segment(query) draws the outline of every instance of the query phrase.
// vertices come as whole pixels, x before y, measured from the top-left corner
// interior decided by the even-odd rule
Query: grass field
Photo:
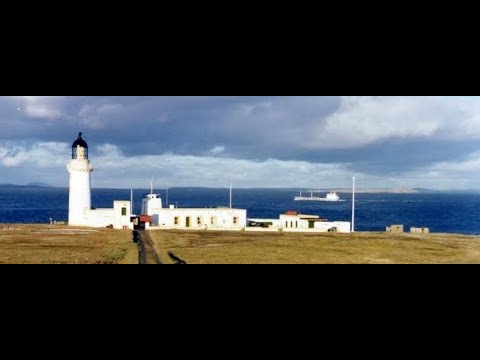
[[[0,224],[0,264],[138,264],[138,252],[137,245],[132,242],[132,235],[131,231],[109,229],[74,228],[63,225],[32,225]]]
[[[168,252],[190,264],[385,264],[432,264],[471,263],[480,264],[480,237],[449,234],[396,234],[360,232],[349,234],[262,233],[201,231],[152,231],[148,232],[164,265],[174,263]],[[132,231],[105,229],[77,228],[60,225],[18,225],[0,224],[0,264],[138,264],[138,247],[132,241]]]
[[[172,252],[179,258],[190,264],[443,264],[480,263],[480,237],[449,234],[397,234],[358,232],[351,234],[335,234],[265,233],[201,231],[175,231],[151,231],[150,234],[164,264],[175,263],[167,253]]]

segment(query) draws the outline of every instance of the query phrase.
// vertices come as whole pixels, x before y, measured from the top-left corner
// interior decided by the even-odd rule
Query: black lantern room
[[[78,138],[73,142],[72,147],[72,159],[82,158],[83,159],[88,159],[88,146],[84,139],[82,137],[82,132],[79,132]],[[78,150],[79,147],[84,148],[79,151]]]

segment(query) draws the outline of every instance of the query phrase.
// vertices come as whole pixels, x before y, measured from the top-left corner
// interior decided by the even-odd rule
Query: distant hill
[[[30,187],[54,187],[50,185],[45,183],[35,182],[31,182],[33,183],[23,184],[25,185],[11,184],[0,184],[0,187],[6,188],[7,187],[15,188]]]
[[[380,188],[364,189],[360,188],[355,190],[356,193],[384,193],[407,194],[411,194],[420,193],[419,189],[411,188],[396,188],[392,189],[386,188]],[[323,189],[315,190],[313,191],[318,191],[327,192],[331,191],[339,193],[351,193],[353,189],[349,188],[337,188],[335,189]]]
[[[416,190],[420,193],[440,193],[445,191],[439,190],[435,190],[423,188],[416,188]]]
[[[452,193],[466,194],[471,193],[480,193],[480,190],[471,189],[449,190],[450,189],[442,190],[436,190],[424,188],[397,188],[391,189],[379,188],[374,189],[355,189],[355,193],[379,193],[402,194],[429,194]],[[333,191],[339,193],[351,193],[353,189],[347,189],[329,189],[317,190],[320,191],[326,192]]]
[[[49,184],[38,182],[33,182],[31,183],[26,184],[26,186],[35,187],[53,187]]]

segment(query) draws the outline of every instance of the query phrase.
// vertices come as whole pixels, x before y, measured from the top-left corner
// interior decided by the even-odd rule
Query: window
[[[174,225],[178,225],[179,223],[179,217],[177,216],[175,217],[174,218]]]
[[[285,221],[285,227],[288,228],[288,221]]]
[[[122,216],[126,216],[127,214],[127,208],[126,207],[122,207],[122,208],[121,212]]]
[[[211,217],[210,222],[211,225],[215,225],[215,224],[216,220],[215,222],[215,217]]]
[[[237,224],[238,222],[238,217],[234,217],[233,220],[233,224]]]
[[[295,221],[295,227],[298,228],[298,221]]]
[[[202,218],[201,217],[197,217],[197,225],[201,225],[202,223]]]

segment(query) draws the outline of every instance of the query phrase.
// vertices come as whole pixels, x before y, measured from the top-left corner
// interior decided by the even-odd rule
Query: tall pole
[[[168,188],[166,188],[166,205],[168,208]]]
[[[131,214],[135,213],[133,211],[133,189],[131,189],[130,199],[131,203]]]
[[[232,184],[230,184],[230,193],[229,200],[230,198],[229,203],[229,207],[231,210],[232,206]]]
[[[353,232],[355,231],[354,229],[355,211],[355,177],[352,177],[353,182],[352,195],[352,227],[351,231]]]

